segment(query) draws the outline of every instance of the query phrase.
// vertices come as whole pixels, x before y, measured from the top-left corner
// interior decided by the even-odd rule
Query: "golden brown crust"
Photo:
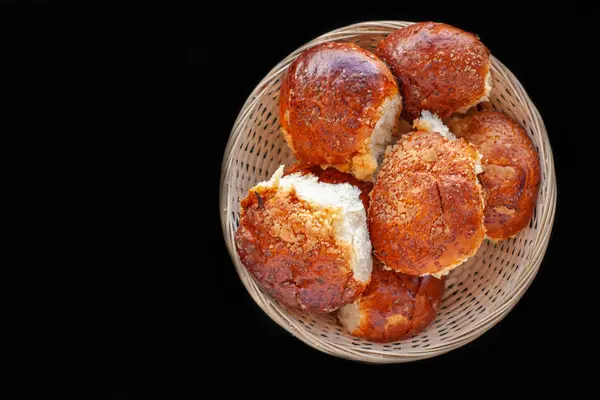
[[[395,271],[411,275],[435,274],[448,271],[473,255],[482,243],[486,232],[483,223],[483,203],[482,194],[474,169],[478,155],[474,147],[463,140],[450,141],[437,133],[418,131],[404,136],[386,156],[371,195],[371,202],[368,216],[369,228],[375,255],[389,267]]]
[[[334,224],[339,212],[336,208],[325,208],[317,209],[297,196],[293,188],[289,190],[279,190],[273,187],[257,186],[251,190],[248,196],[241,203],[242,210],[239,227],[235,236],[238,253],[243,264],[254,277],[258,284],[269,294],[287,306],[313,312],[331,312],[352,301],[364,290],[366,283],[355,280],[349,263],[351,247],[341,245],[335,240]]]
[[[425,329],[435,318],[439,310],[445,287],[445,278],[439,279],[430,276],[416,277],[384,270],[379,262],[374,262],[371,281],[364,292],[360,295],[356,302],[362,317],[358,326],[351,334],[365,339],[378,342],[389,342],[407,339],[413,337]]]
[[[402,83],[401,90],[405,103],[405,112],[411,120],[418,117],[422,110],[429,110],[444,118],[468,106],[472,106],[480,99],[486,96],[487,92],[485,81],[490,68],[489,51],[478,39],[475,35],[446,24],[430,22],[424,22],[411,25],[390,33],[386,39],[379,44],[376,53],[390,68]]]
[[[299,160],[314,165],[334,165],[345,172],[352,171],[353,158],[357,157],[357,162],[364,162],[364,154],[369,152],[368,140],[382,114],[382,106],[385,100],[398,93],[398,88],[394,77],[385,64],[373,54],[355,45],[346,43],[326,43],[310,48],[300,55],[290,66],[283,79],[280,95],[280,121],[283,134],[291,149]]]
[[[303,175],[310,174],[317,176],[319,182],[335,184],[342,183],[348,183],[359,188],[361,191],[360,197],[367,211],[369,208],[369,194],[374,186],[372,182],[358,180],[350,174],[344,173],[334,168],[329,168],[323,169],[319,166],[312,166],[299,163],[295,163],[286,167],[284,171],[284,176],[296,173],[299,173]]]
[[[529,223],[536,203],[540,181],[540,173],[539,156],[526,132],[518,123],[502,113],[491,111],[483,111],[463,118],[453,117],[448,122],[449,128],[458,137],[462,137],[477,147],[482,156],[482,167],[484,172],[478,176],[484,190],[485,206],[485,223],[488,237],[494,240],[502,240],[515,235]]]

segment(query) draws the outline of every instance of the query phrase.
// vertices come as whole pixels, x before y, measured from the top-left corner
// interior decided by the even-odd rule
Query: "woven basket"
[[[535,212],[530,225],[516,237],[497,244],[485,241],[476,255],[449,275],[441,309],[435,321],[421,334],[411,339],[387,344],[379,344],[352,337],[341,328],[335,314],[313,315],[287,308],[263,293],[241,263],[235,249],[234,234],[238,226],[240,209],[239,202],[257,182],[268,179],[281,164],[291,164],[294,158],[281,133],[278,121],[279,103],[278,99],[282,75],[291,63],[302,51],[319,43],[331,41],[351,42],[371,51],[391,31],[412,23],[395,21],[361,23],[338,29],[321,36],[298,49],[273,68],[250,95],[234,124],[225,152],[222,169],[220,203],[222,226],[228,248],[240,278],[254,300],[279,325],[307,344],[326,353],[343,358],[373,363],[398,363],[433,357],[459,347],[477,338],[501,320],[516,304],[535,277],[546,250],[553,223],[556,201],[556,184],[552,154],[546,130],[538,111],[515,76],[499,61],[492,56],[491,60],[494,83],[491,99],[494,108],[505,113],[521,123],[533,141],[541,159],[541,184]]]

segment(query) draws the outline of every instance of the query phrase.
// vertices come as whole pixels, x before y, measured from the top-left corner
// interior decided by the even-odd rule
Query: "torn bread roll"
[[[371,281],[366,289],[355,302],[344,306],[338,311],[338,317],[342,325],[351,335],[375,342],[391,342],[411,338],[424,330],[427,326],[433,322],[440,308],[445,286],[445,277],[438,279],[431,276],[419,277],[402,274],[384,270],[379,262],[375,258]]]
[[[443,118],[447,117],[456,112],[463,113],[480,102],[486,101],[492,87],[489,52],[486,46],[473,34],[443,23],[425,22],[406,26],[389,34],[378,46],[376,53],[389,67],[401,82],[401,91],[404,98],[405,113],[411,120],[418,117],[422,110],[429,110]]]
[[[481,155],[483,172],[478,177],[484,190],[485,206],[484,213],[488,239],[499,241],[512,237],[525,228],[531,219],[536,204],[541,177],[539,156],[526,132],[516,121],[501,113],[493,111],[482,111],[469,116],[449,118],[448,127],[458,137],[463,138],[476,147]]]
[[[371,201],[368,219],[374,253],[383,263],[385,267],[401,273],[412,275],[433,275],[437,277],[445,275],[475,254],[485,237],[485,228],[483,222],[484,198],[477,177],[480,156],[474,147],[462,139],[452,140],[436,132],[416,131],[402,137],[398,144],[387,153],[371,194]]]
[[[360,198],[360,189],[347,183],[333,184],[319,182],[317,176],[310,174],[303,175],[299,173],[283,176],[283,165],[269,181],[260,183],[250,190],[248,196],[241,203],[241,218],[235,237],[237,250],[241,261],[257,282],[267,293],[287,306],[317,313],[332,312],[353,301],[364,290],[370,279],[372,266],[371,245],[367,228],[365,208]]]
[[[283,79],[280,95],[280,122],[282,132],[289,146],[299,161],[313,165],[330,166],[343,172],[347,172],[362,180],[369,180],[377,169],[386,146],[396,133],[398,121],[402,108],[402,100],[394,77],[385,64],[373,54],[353,44],[329,42],[315,46],[302,53],[289,67]]]

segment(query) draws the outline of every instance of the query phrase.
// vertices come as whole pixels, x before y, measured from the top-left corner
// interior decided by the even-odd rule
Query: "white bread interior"
[[[338,313],[338,317],[342,325],[346,330],[348,332],[352,334],[359,326],[361,321],[362,315],[357,304],[357,300],[352,303],[345,305],[341,307]]]
[[[420,117],[413,122],[413,127],[418,130],[426,131],[431,132],[436,132],[440,134],[446,138],[450,140],[456,140],[455,136],[436,114],[434,114],[427,110],[423,110]]]
[[[400,94],[396,94],[387,98],[382,105],[382,113],[380,118],[377,122],[370,137],[368,139],[367,152],[353,157],[352,164],[352,174],[357,178],[363,180],[372,180],[377,173],[381,165],[386,147],[393,141],[398,128],[398,124],[402,107],[402,98]]]

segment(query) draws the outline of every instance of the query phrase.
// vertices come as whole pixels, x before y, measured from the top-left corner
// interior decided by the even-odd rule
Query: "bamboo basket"
[[[517,79],[499,60],[492,56],[491,63],[494,85],[491,95],[491,101],[494,108],[505,113],[521,123],[531,138],[540,156],[541,168],[541,184],[534,215],[528,227],[514,238],[498,243],[485,241],[476,255],[449,275],[441,309],[435,321],[423,332],[412,339],[384,344],[375,343],[352,337],[341,328],[335,314],[313,315],[287,308],[263,293],[241,263],[235,249],[234,234],[238,226],[240,209],[239,202],[256,183],[269,178],[281,164],[291,164],[295,159],[281,134],[278,119],[280,85],[282,76],[292,61],[304,50],[317,44],[330,41],[351,42],[371,51],[389,32],[412,23],[399,21],[378,21],[361,23],[341,28],[325,34],[299,48],[274,67],[251,93],[235,121],[224,155],[221,178],[220,209],[224,237],[239,277],[254,300],[276,323],[307,344],[323,352],[343,358],[370,363],[398,363],[433,357],[467,344],[491,328],[510,312],[534,279],[544,256],[552,228],[556,204],[556,182],[552,153],[546,130],[538,111]]]

